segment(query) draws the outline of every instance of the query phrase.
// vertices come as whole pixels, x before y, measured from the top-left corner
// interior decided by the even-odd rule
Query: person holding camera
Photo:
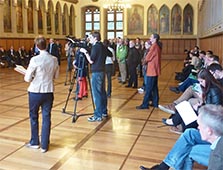
[[[101,36],[99,32],[93,32],[93,33],[89,35],[90,44],[92,44],[92,46],[90,54],[88,52],[85,48],[80,48],[80,52],[84,53],[88,61],[91,65],[92,77],[91,81],[93,98],[95,104],[95,108],[94,115],[88,118],[88,121],[91,122],[102,121],[102,118],[108,116],[107,111],[107,99],[105,87],[105,61],[107,56],[112,56],[111,52],[109,52],[107,48],[102,44],[101,40]]]

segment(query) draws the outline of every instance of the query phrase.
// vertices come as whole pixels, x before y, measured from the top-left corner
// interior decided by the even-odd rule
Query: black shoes
[[[142,170],[162,170],[162,167],[161,169],[159,165],[156,165],[150,168],[147,168],[143,166],[138,167]]]
[[[138,106],[136,106],[136,109],[140,110],[143,109],[149,109],[149,107],[146,107],[142,105]]]
[[[180,92],[180,89],[179,91],[178,87],[169,87],[170,91],[175,92],[177,94],[181,93]]]

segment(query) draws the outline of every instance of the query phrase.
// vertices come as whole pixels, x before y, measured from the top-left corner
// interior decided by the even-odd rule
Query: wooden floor
[[[42,153],[38,150],[25,148],[25,143],[29,141],[30,135],[30,129],[28,111],[28,100],[27,91],[28,83],[23,82],[23,76],[11,69],[5,68],[0,68],[0,169],[3,170],[64,170],[81,170],[85,169],[90,170],[138,170],[140,165],[151,166],[162,161],[175,142],[179,135],[170,132],[168,127],[162,126],[161,117],[166,117],[169,115],[157,109],[151,108],[148,110],[136,110],[134,107],[142,103],[143,95],[137,93],[136,89],[125,88],[125,86],[118,83],[117,76],[113,77],[113,89],[111,98],[108,99],[109,118],[99,123],[91,123],[87,121],[87,116],[80,116],[75,123],[72,123],[72,116],[67,114],[62,114],[62,108],[64,108],[69,91],[70,85],[64,86],[66,72],[65,71],[66,63],[62,62],[60,73],[60,78],[55,81],[56,88],[54,104],[52,112],[52,121],[50,147],[48,152]],[[182,66],[181,61],[171,60],[164,60],[162,63],[162,74],[159,79],[160,104],[166,104],[171,102],[178,97],[176,94],[169,91],[168,86],[178,84],[174,79],[175,71],[180,71]],[[90,96],[88,98],[77,102],[77,113],[81,115],[94,112]],[[66,107],[67,112],[73,113],[75,103],[72,99],[74,96],[73,91]],[[139,84],[142,85],[142,79],[139,79]]]

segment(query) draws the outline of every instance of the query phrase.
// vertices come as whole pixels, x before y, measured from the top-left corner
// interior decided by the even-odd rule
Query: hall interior
[[[4,68],[0,68],[0,151],[0,169],[3,170],[50,170],[80,170],[84,169],[93,170],[137,170],[142,165],[149,167],[162,161],[175,142],[179,135],[169,131],[169,127],[163,125],[161,119],[170,115],[160,110],[152,107],[147,110],[136,110],[136,106],[142,103],[143,94],[138,94],[137,89],[127,88],[118,82],[117,77],[117,73],[112,79],[113,86],[111,98],[108,98],[108,105],[109,117],[101,122],[92,123],[87,121],[87,117],[93,112],[93,107],[91,97],[78,101],[76,111],[74,110],[75,102],[73,99],[76,87],[76,83],[73,85],[65,85],[66,69],[66,61],[62,61],[59,79],[55,79],[55,96],[54,105],[52,111],[52,123],[51,130],[50,147],[48,152],[42,153],[38,150],[26,148],[25,143],[29,141],[30,135],[30,130],[28,108],[28,98],[27,91],[28,83],[24,82],[22,75],[12,69]],[[159,79],[159,83],[160,104],[169,104],[180,95],[169,91],[169,86],[177,85],[178,81],[174,80],[175,71],[180,71],[182,67],[182,61],[178,60],[162,60],[162,73]],[[64,106],[66,112],[73,114],[74,112],[79,117],[72,123],[74,116],[62,113]],[[202,170],[206,168],[196,164],[194,170]],[[65,106],[70,89],[71,91],[70,96],[66,108]],[[142,85],[142,78],[139,78],[139,85]],[[41,128],[41,112],[40,115],[40,130]],[[73,82],[77,81],[74,77]]]

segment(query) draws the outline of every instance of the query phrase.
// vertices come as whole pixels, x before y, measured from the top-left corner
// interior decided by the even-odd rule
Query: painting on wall
[[[148,14],[147,12],[148,18],[148,23],[147,21],[148,25],[148,34],[155,33],[157,33],[158,29],[158,11],[156,7],[154,6],[156,5],[151,5],[148,10]]]
[[[59,4],[57,3],[56,7],[55,20],[55,33],[58,34],[59,34],[59,20],[58,22],[59,18]]]
[[[11,1],[5,1],[4,4],[3,8],[4,12],[3,13],[4,27],[4,32],[11,32],[12,30],[11,15]]]
[[[18,33],[22,33],[23,31],[23,17],[22,4],[22,0],[17,0],[16,15],[16,23],[17,31]]]
[[[137,34],[135,35],[143,34],[143,7],[138,5],[133,5],[131,9],[128,9],[128,33],[129,35],[133,35]]]
[[[50,1],[49,0],[48,5],[47,20],[47,33],[50,34],[52,33],[52,28],[51,24],[52,18],[51,20],[52,16],[53,10],[52,2]]]
[[[43,25],[42,16],[42,12],[41,8],[39,8],[38,13],[38,31],[41,35],[43,32]]]
[[[28,27],[28,33],[33,33],[34,32],[33,25],[33,3],[35,3],[31,0],[29,0],[28,5],[27,11],[28,25],[27,23]]]
[[[171,26],[172,30],[171,28],[173,34],[180,34],[181,32],[181,23],[182,19],[181,10],[180,6],[177,4],[172,8],[172,14],[171,12],[172,19],[171,17],[172,24],[172,28]]]
[[[186,34],[193,34],[193,10],[191,6],[192,5],[188,5],[184,8],[183,17],[184,15],[183,29],[183,33]]]
[[[165,5],[161,7],[159,15],[160,25],[159,23],[160,27],[160,34],[169,34],[169,10],[167,6]]]

